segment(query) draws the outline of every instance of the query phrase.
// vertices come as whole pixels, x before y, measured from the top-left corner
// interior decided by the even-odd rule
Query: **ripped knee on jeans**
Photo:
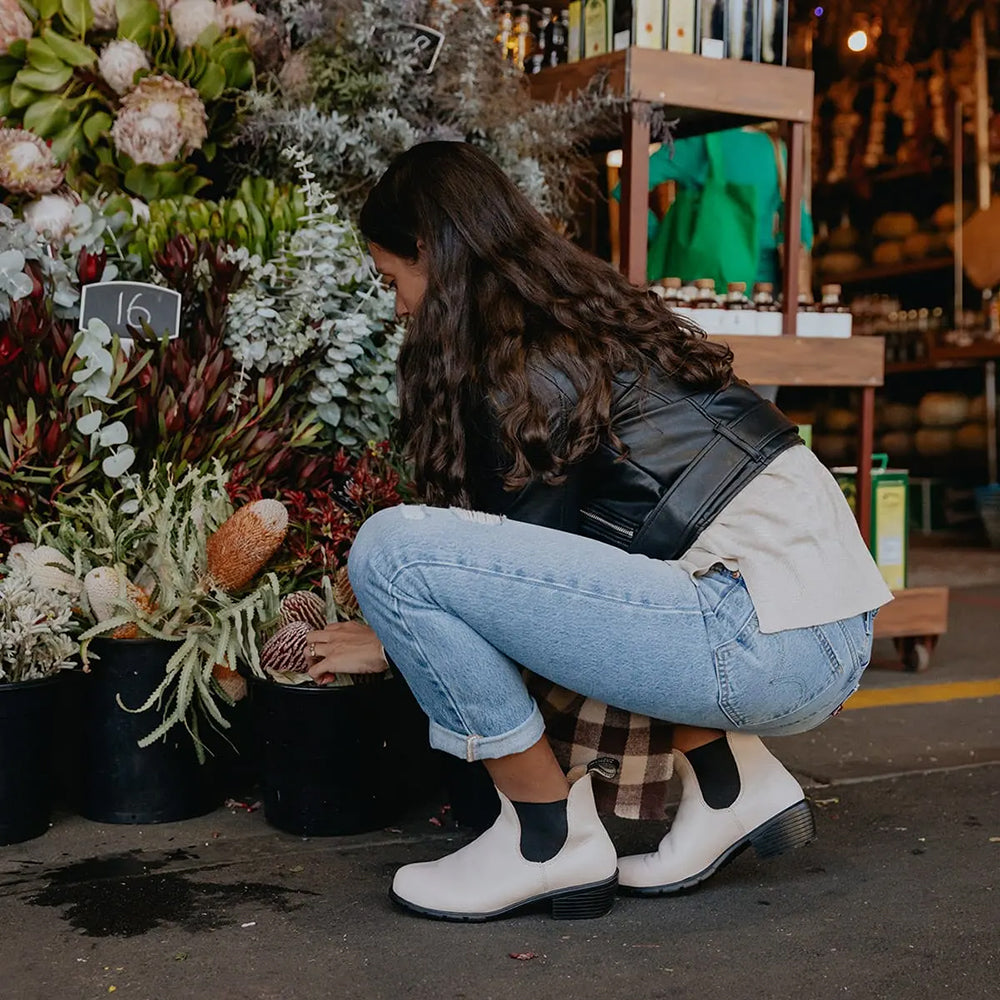
[[[481,524],[496,525],[502,523],[504,519],[502,515],[497,515],[485,512],[455,507],[450,507],[449,510],[458,519]]]

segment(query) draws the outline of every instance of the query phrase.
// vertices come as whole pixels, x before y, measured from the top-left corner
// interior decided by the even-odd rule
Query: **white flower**
[[[263,17],[247,2],[240,2],[227,6],[222,6],[219,11],[222,27],[234,29],[242,33],[246,32],[256,26]]]
[[[58,194],[47,194],[23,207],[23,218],[40,234],[46,235],[55,242],[64,241],[72,226],[75,203],[71,198]]]
[[[116,0],[91,0],[91,6],[93,13],[93,28],[102,31],[111,31],[117,28],[117,19]]]
[[[133,221],[141,223],[148,223],[150,220],[150,209],[148,204],[140,199],[131,197],[130,202],[132,210],[132,217]]]
[[[10,45],[14,42],[22,39],[26,40],[31,38],[33,34],[33,24],[21,8],[17,0],[0,0],[0,56],[6,55]]]
[[[133,88],[136,72],[143,69],[149,69],[150,65],[146,54],[140,46],[133,41],[125,39],[116,39],[108,44],[101,53],[98,64],[101,75],[117,94],[122,95]]]
[[[145,77],[124,97],[117,117],[111,129],[111,135],[117,150],[138,163],[162,164],[171,162],[200,147],[207,136],[207,118],[204,106],[196,90],[166,75]]]
[[[180,48],[187,48],[193,45],[204,30],[212,25],[222,26],[220,12],[214,0],[177,0],[169,10],[170,19]]]
[[[12,192],[39,195],[51,192],[63,182],[63,171],[57,164],[49,146],[39,137],[24,129],[0,128],[0,186]]]

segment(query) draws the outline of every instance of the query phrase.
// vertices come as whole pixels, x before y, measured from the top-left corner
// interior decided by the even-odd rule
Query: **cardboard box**
[[[870,550],[887,585],[894,591],[906,588],[909,525],[908,506],[909,479],[908,470],[887,468],[888,458],[884,453],[873,456],[872,481],[872,502],[870,516]],[[857,467],[836,467],[831,470],[841,487],[852,510],[856,511],[856,488]]]

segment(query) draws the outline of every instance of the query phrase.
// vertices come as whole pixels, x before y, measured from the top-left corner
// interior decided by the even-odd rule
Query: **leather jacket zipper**
[[[632,539],[635,533],[634,529],[618,524],[590,510],[582,509],[580,513],[582,517],[595,522],[627,539]]]

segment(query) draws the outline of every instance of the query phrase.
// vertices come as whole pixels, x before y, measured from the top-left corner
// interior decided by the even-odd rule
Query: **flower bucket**
[[[61,677],[56,675],[45,679],[0,684],[0,845],[19,843],[43,835],[49,826],[53,797],[52,764],[52,745],[56,704]]]
[[[252,714],[260,759],[263,807],[266,821],[282,831],[305,836],[337,836],[376,830],[396,820],[419,794],[425,793],[428,774],[427,722],[400,677],[388,677],[346,686],[291,685],[257,679],[251,685]]]
[[[162,738],[144,748],[137,744],[161,722],[161,711],[155,706],[139,714],[122,709],[141,706],[164,677],[166,665],[176,648],[176,643],[150,638],[133,639],[94,639],[89,648],[94,657],[83,684],[83,785],[80,812],[86,818],[101,822],[127,824],[151,824],[181,820],[206,814],[222,803],[216,763],[210,755],[203,765],[197,759],[193,738],[182,724],[174,726]],[[201,739],[215,744],[215,735],[206,722]]]

